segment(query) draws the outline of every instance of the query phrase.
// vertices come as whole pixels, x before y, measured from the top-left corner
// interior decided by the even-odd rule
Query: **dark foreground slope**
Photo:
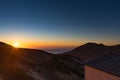
[[[107,46],[100,44],[92,43],[88,43],[79,47],[78,47],[71,51],[61,54],[53,54],[45,52],[46,51],[32,49],[18,48],[14,48],[11,46],[7,44],[0,42],[0,80],[83,80],[84,78],[84,66],[86,62],[100,56],[110,53],[120,53],[120,45],[112,46]]]
[[[96,58],[97,57],[110,53],[116,53],[120,54],[120,45],[111,46],[107,46],[102,44],[91,43],[87,43],[87,44],[80,46],[76,48],[71,51],[64,53],[61,55],[72,56],[73,56],[83,60],[84,61],[89,61]]]
[[[75,58],[68,56],[64,56],[51,54],[43,51],[41,50],[30,49],[14,48],[11,46],[4,43],[0,42],[0,80],[82,80],[84,76],[84,69],[83,64],[81,59]]]

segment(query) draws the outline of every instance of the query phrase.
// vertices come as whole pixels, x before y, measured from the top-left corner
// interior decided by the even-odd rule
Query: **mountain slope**
[[[71,51],[61,54],[54,54],[48,53],[42,50],[29,49],[21,48],[15,48],[7,44],[0,42],[0,80],[84,80],[84,66],[86,62],[95,58],[101,56],[105,54],[112,53],[120,53],[120,45],[110,46],[106,46],[102,44],[90,43],[88,43],[79,47],[76,48]]]
[[[85,61],[88,61],[97,57],[101,56],[105,54],[112,53],[120,53],[120,45],[112,46],[106,46],[102,44],[91,43],[87,43],[87,44],[80,46],[76,48],[71,51],[61,54],[63,55],[67,55],[76,57],[81,59]]]
[[[82,64],[80,62],[76,62],[75,60],[79,60],[72,57],[71,58],[68,56],[62,56],[56,55],[40,50],[31,49],[15,48],[7,44],[0,42],[0,79],[3,80],[82,80],[84,76],[83,73],[84,73]]]

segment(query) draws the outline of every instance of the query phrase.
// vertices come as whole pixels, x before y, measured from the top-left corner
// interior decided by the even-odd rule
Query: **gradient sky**
[[[83,44],[87,42],[92,42],[103,43],[109,45],[118,44],[120,40],[120,1],[118,0],[0,0],[0,40],[7,43],[11,44],[16,41],[20,43],[21,43],[21,47],[40,48],[38,47],[49,46],[77,46]]]

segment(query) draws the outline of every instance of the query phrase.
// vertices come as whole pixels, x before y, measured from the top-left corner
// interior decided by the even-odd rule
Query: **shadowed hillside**
[[[81,59],[85,61],[88,61],[100,56],[105,55],[103,54],[114,53],[119,53],[120,55],[120,45],[111,46],[107,46],[102,44],[91,43],[87,43],[87,44],[80,46],[72,50],[62,54],[63,55],[67,55],[76,57]]]
[[[86,63],[86,62],[96,58],[97,57],[110,53],[120,53],[120,45],[112,46],[106,46],[102,44],[90,43],[88,43],[79,47],[76,48],[71,51],[61,54],[53,54],[46,52],[42,50],[31,49],[21,48],[15,48],[7,44],[0,42],[0,80],[84,80],[84,66]]]
[[[78,62],[79,59],[68,56],[63,56],[55,55],[50,53],[44,52],[46,51],[31,49],[19,48],[15,48],[7,44],[0,42],[0,80],[82,80],[84,76],[84,71],[82,63]]]

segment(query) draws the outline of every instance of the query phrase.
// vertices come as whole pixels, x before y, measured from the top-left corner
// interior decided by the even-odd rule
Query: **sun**
[[[14,42],[13,45],[13,47],[17,47],[15,48],[20,47],[20,44],[18,42]]]

